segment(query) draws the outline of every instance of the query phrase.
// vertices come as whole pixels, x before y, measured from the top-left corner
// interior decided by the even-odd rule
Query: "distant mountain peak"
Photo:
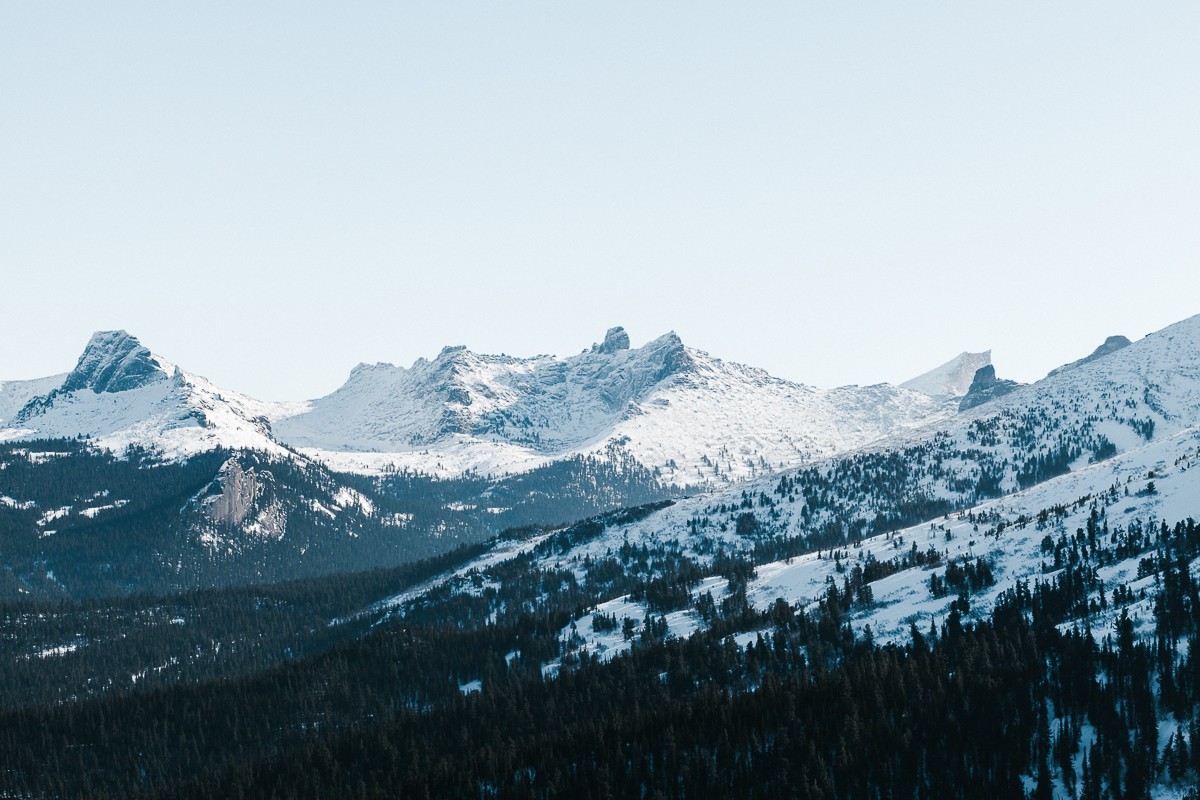
[[[282,447],[271,436],[267,415],[271,406],[232,391],[222,390],[202,377],[188,373],[154,353],[123,329],[93,333],[72,371],[56,387],[29,398],[4,427],[24,438],[72,438],[83,435],[119,452],[132,444],[147,445],[174,458],[221,447],[282,451]]]
[[[97,393],[114,393],[138,388],[169,378],[174,370],[158,358],[135,337],[123,330],[99,331],[93,334],[74,368],[62,385],[62,391],[67,392],[89,389]]]
[[[991,364],[991,349],[978,353],[964,352],[942,365],[921,375],[902,383],[901,387],[939,398],[961,398],[967,394],[976,375],[980,368]]]

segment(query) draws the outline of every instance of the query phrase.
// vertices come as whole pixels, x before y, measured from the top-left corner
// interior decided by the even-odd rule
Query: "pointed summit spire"
[[[616,326],[609,329],[606,333],[603,343],[593,346],[593,352],[604,353],[612,353],[630,349],[630,339],[624,328],[620,326]]]
[[[70,392],[89,388],[96,393],[119,392],[141,387],[169,377],[170,372],[158,358],[135,337],[122,330],[110,331],[101,331],[94,333],[80,357],[75,367],[62,385],[62,391]]]

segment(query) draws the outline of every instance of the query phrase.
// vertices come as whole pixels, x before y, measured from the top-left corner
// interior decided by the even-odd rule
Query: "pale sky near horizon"
[[[358,361],[411,362],[451,344],[517,355],[577,353],[621,323],[637,345],[674,328],[689,345],[815,386],[903,381],[965,350],[992,349],[999,375],[1027,381],[1090,351],[1110,333],[1137,337],[1200,312],[1200,4],[1191,3],[426,3],[7,3],[0,12],[0,381],[67,371],[94,329],[126,328],[161,355],[224,386],[269,399],[316,397],[334,390]]]

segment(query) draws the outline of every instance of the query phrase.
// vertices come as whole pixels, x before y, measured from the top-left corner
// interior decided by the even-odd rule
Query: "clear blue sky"
[[[308,398],[334,390],[357,361],[409,362],[451,343],[508,354],[575,353],[623,323],[637,344],[671,329],[699,348],[817,386],[906,379],[965,349],[992,348],[1000,374],[1028,380],[1089,351],[1110,333],[1138,336],[1200,311],[1200,3],[423,3],[6,3],[0,14],[0,380],[69,370],[92,329],[125,327],[163,355],[222,384],[265,398]]]

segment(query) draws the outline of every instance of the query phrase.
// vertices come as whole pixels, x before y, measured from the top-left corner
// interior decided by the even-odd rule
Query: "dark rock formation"
[[[967,393],[960,402],[959,410],[964,411],[995,399],[1019,388],[1024,385],[1015,381],[1004,379],[997,379],[993,365],[989,364],[977,370]]]

